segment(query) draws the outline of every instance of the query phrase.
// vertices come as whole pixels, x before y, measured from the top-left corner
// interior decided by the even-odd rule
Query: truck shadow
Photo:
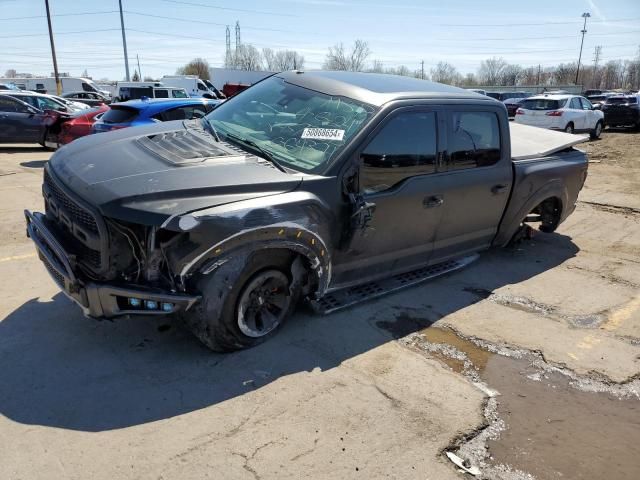
[[[287,375],[319,369],[325,371],[398,337],[426,327],[441,318],[481,300],[480,292],[490,292],[502,286],[524,281],[561,264],[580,251],[567,235],[543,235],[514,249],[489,251],[467,269],[387,297],[327,316],[316,316],[303,308],[277,335],[257,348],[227,355],[211,353],[175,322],[150,318],[122,319],[98,322],[84,318],[65,296],[58,293],[51,302],[28,301],[0,322],[0,414],[18,423],[93,432],[123,428],[169,418],[214,405],[251,392]]]

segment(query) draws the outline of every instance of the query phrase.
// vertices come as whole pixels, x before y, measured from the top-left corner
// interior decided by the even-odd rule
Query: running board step
[[[327,314],[376,298],[410,287],[465,267],[477,259],[479,255],[475,254],[469,256],[447,261],[442,263],[401,274],[377,281],[367,283],[359,286],[349,287],[331,292],[319,299],[310,302],[316,313]]]

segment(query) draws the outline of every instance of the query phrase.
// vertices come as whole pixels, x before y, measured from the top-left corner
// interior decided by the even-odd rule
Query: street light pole
[[[590,15],[587,11],[581,15],[584,19],[584,23],[582,31],[581,29],[582,37],[581,44],[578,62],[577,67],[575,80],[574,84],[577,85],[578,83],[579,73],[582,53],[584,41],[584,37],[587,31],[586,28],[586,22]]]
[[[54,42],[52,30],[51,18],[50,14],[49,1],[45,0],[46,11],[47,15],[48,28],[53,61],[54,73],[57,95],[61,95],[62,91],[62,87],[58,69]]]
[[[121,24],[122,36],[123,41],[124,57],[125,62],[126,80],[130,81],[129,67],[127,49],[125,29],[124,24],[122,4],[122,0],[119,0],[119,4]]]

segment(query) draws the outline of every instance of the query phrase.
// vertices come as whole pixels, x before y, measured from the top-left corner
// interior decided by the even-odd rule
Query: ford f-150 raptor
[[[49,273],[63,291],[91,317],[178,314],[205,345],[223,351],[253,346],[274,333],[292,311],[299,299],[307,298],[318,310],[326,312],[456,269],[468,263],[480,251],[505,245],[533,226],[550,233],[572,212],[587,174],[586,154],[571,147],[584,138],[525,126],[509,126],[505,105],[490,98],[457,88],[406,77],[360,73],[294,71],[272,75],[217,107],[203,119],[168,122],[82,138],[56,151],[44,169],[44,213],[25,212],[28,233]]]

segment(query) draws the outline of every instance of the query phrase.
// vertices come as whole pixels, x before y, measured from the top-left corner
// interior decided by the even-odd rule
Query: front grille
[[[50,263],[44,255],[42,255],[41,258],[46,268],[56,283],[60,288],[64,289],[65,285],[63,275],[58,272]]]
[[[94,215],[68,195],[54,180],[45,168],[44,175],[45,197],[45,208],[48,220],[54,223],[56,230],[64,237],[60,239],[70,253],[76,256],[77,260],[97,272],[103,267],[102,255],[100,251],[87,245],[86,234],[84,240],[73,234],[73,229],[60,220],[59,216],[61,211],[78,227],[99,240],[90,245],[94,247],[100,244],[101,233]],[[52,208],[49,203],[51,201],[55,202],[58,211]]]
[[[71,216],[74,222],[91,232],[96,234],[99,233],[97,224],[93,215],[75,202],[58,187],[51,178],[46,169],[45,168],[44,179],[45,185],[57,204],[66,210]]]

